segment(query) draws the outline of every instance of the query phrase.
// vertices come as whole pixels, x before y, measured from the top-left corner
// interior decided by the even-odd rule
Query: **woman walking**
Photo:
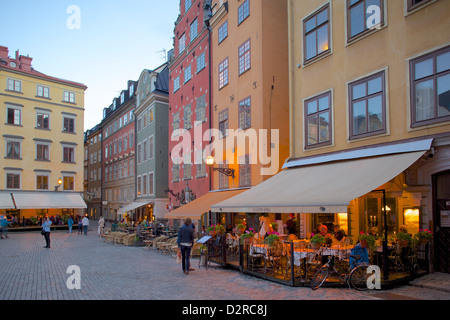
[[[189,274],[190,266],[190,257],[191,249],[194,243],[194,230],[191,226],[191,218],[186,218],[183,226],[179,229],[177,243],[180,249],[182,258],[182,269],[185,274]]]
[[[46,242],[46,246],[43,248],[50,248],[50,226],[52,225],[52,221],[50,220],[48,216],[43,220],[42,226],[44,234],[43,233]]]

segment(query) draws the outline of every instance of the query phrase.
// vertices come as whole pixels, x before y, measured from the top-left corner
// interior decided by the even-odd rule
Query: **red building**
[[[179,17],[175,23],[174,34],[174,50],[169,62],[169,187],[169,210],[171,211],[207,193],[210,189],[211,184],[209,170],[203,160],[200,164],[203,150],[210,141],[202,141],[203,133],[209,129],[211,119],[210,104],[211,100],[210,91],[210,34],[204,21],[209,19],[208,12],[210,0],[181,0]],[[182,163],[176,164],[173,160],[178,155],[183,159]],[[186,134],[177,133],[178,129]],[[183,149],[178,147],[183,143]]]

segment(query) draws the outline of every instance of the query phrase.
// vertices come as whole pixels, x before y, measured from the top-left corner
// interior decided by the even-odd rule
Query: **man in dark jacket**
[[[191,226],[191,218],[186,218],[183,226],[179,229],[177,243],[180,249],[182,258],[182,269],[185,274],[189,274],[190,266],[190,255],[192,247],[194,243],[194,230]]]

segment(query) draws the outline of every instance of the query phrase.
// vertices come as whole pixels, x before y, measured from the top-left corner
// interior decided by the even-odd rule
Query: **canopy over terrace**
[[[424,140],[341,153],[333,156],[321,156],[285,164],[287,168],[269,179],[245,192],[227,200],[214,204],[211,208],[211,212],[249,212],[304,213],[330,213],[347,212],[347,207],[352,200],[372,191],[395,177],[412,165],[431,147],[432,139]]]
[[[15,206],[10,192],[0,192],[0,209],[15,209]]]
[[[17,209],[64,209],[68,208],[73,209],[83,209],[88,208],[82,197],[80,193],[66,192],[13,192],[12,195],[14,199]]]
[[[136,209],[140,207],[145,206],[149,204],[153,203],[153,201],[136,201],[123,207],[119,209],[118,213],[122,215],[128,212]]]
[[[184,219],[189,217],[193,220],[200,220],[202,215],[207,212],[211,211],[211,206],[217,203],[240,194],[248,189],[236,189],[238,190],[215,191],[211,191],[195,200],[184,205],[176,209],[171,212],[166,214],[165,217],[169,219]]]

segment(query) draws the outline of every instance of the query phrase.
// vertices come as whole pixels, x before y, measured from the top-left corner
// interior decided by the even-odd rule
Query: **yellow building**
[[[1,203],[2,212],[12,216],[17,220],[34,216],[48,215],[52,216],[70,214],[81,214],[86,206],[80,195],[83,191],[83,155],[84,123],[84,93],[87,87],[82,84],[49,76],[35,70],[31,66],[32,58],[20,55],[17,50],[14,58],[8,57],[8,47],[0,46],[0,104],[3,110],[0,114],[1,130],[0,149],[4,153],[2,157],[0,188],[2,198],[9,203]],[[7,195],[11,196],[12,207]]]
[[[447,253],[450,243],[450,35],[450,2],[439,0],[404,1],[368,0],[338,1],[316,0],[288,0],[289,50],[290,154],[281,171],[274,177],[237,196],[213,206],[212,211],[296,213],[300,226],[298,236],[306,238],[321,224],[340,226],[355,244],[358,240],[359,233],[372,231],[378,235],[381,242],[394,241],[403,226],[412,236],[422,229],[431,229],[434,239],[430,258],[432,267],[437,271],[450,272],[450,259]]]

